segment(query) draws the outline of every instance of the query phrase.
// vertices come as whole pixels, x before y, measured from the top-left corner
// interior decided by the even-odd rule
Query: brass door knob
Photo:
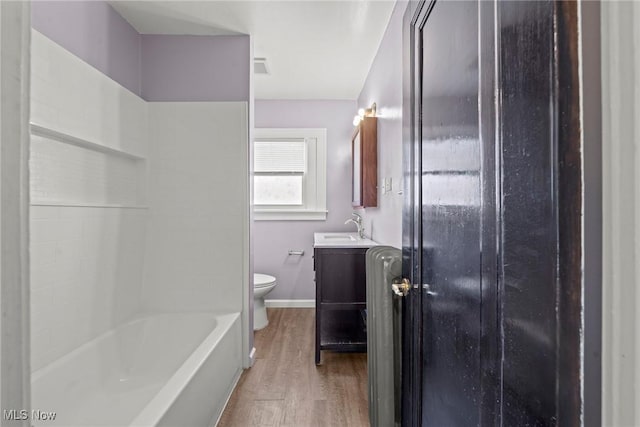
[[[405,278],[401,279],[396,279],[391,286],[392,290],[395,294],[399,296],[404,297],[408,294],[411,288],[411,284],[409,280]]]

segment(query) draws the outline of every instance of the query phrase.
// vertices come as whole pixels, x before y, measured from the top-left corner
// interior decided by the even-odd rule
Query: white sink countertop
[[[367,238],[360,238],[357,233],[341,232],[316,232],[314,235],[314,247],[319,248],[369,248],[379,245],[376,242]]]

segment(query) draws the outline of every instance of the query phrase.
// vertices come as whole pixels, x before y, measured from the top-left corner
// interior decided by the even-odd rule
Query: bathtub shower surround
[[[35,30],[32,34],[31,199],[31,323],[32,407],[57,412],[56,420],[45,425],[208,425],[216,421],[242,370],[243,328],[240,314],[248,289],[248,273],[242,273],[248,254],[248,111],[247,102],[147,102]]]
[[[248,159],[248,145],[240,143],[247,140],[247,115],[246,104],[241,102],[211,103],[154,102],[149,104],[150,167],[149,202],[151,213],[148,224],[145,278],[142,293],[142,307],[149,311],[197,310],[237,312],[242,310],[243,291],[242,286],[244,252],[246,248],[244,226],[248,221],[247,192],[242,189],[248,186],[248,172],[241,167]]]
[[[89,426],[93,425],[116,426],[207,426],[221,411],[234,383],[237,364],[233,362],[241,350],[239,314],[216,315],[205,313],[184,313],[180,314],[159,314],[140,317],[120,325],[85,344],[33,374],[32,381],[32,408],[54,408],[56,413],[55,419],[34,423],[43,426]]]
[[[147,170],[147,107],[144,101],[34,30],[32,36],[32,83],[30,184],[31,210],[31,257],[32,369],[37,370],[131,317],[137,311],[144,263],[146,205],[144,183]]]

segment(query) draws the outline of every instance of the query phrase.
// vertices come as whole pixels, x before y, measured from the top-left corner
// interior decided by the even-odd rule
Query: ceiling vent
[[[256,57],[255,59],[254,57],[254,73],[257,74],[267,75],[271,73],[269,73],[269,69],[267,65],[266,58],[260,58]]]

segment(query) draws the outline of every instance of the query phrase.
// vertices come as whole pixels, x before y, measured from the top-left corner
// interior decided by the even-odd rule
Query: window
[[[254,211],[256,220],[326,220],[326,129],[255,129],[254,162]]]

